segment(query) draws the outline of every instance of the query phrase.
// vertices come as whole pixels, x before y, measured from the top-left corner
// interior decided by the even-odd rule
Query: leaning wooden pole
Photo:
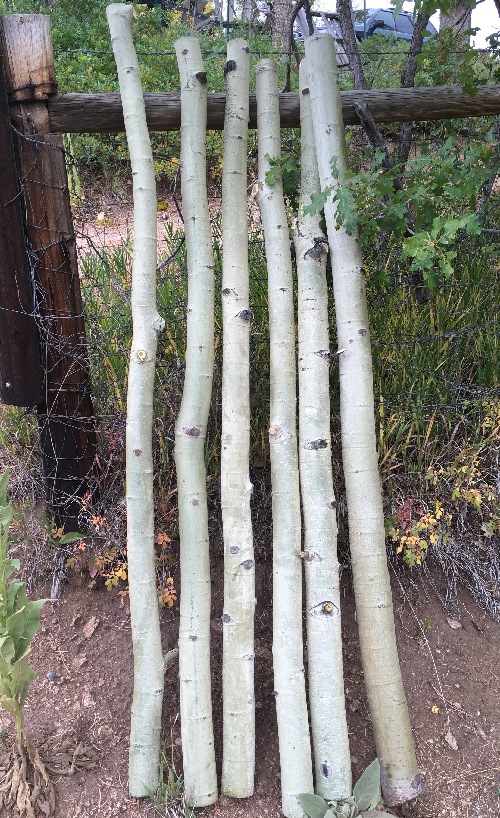
[[[381,768],[382,788],[386,804],[391,806],[416,797],[422,790],[396,644],[392,597],[386,555],[383,506],[376,447],[372,363],[363,259],[357,236],[336,225],[336,205],[330,196],[324,208],[330,246],[336,317],[339,365],[343,464],[347,496],[350,549],[364,675],[378,756]],[[308,68],[316,150],[322,191],[331,187],[335,190],[341,185],[348,167],[344,128],[341,109],[334,39],[327,35],[316,35],[306,39],[305,46]],[[331,159],[337,157],[338,176],[333,177]]]
[[[16,165],[2,54],[0,49],[0,274],[0,401],[7,404],[27,407],[39,404],[42,398],[42,386],[43,378],[40,343],[35,311],[35,285],[28,261],[25,242],[21,193]]]
[[[271,463],[273,530],[273,659],[281,773],[282,811],[287,818],[301,818],[305,815],[296,798],[299,794],[313,792],[312,764],[305,682],[302,629],[302,598],[301,523],[297,442],[295,329],[292,268],[288,225],[281,180],[269,186],[266,176],[271,167],[270,159],[279,159],[281,152],[278,101],[278,76],[276,64],[267,58],[257,64],[258,142],[258,171],[259,177],[257,199],[260,208],[264,232],[268,279],[270,350],[270,423],[269,434]]]
[[[181,582],[179,648],[180,701],[184,785],[187,804],[193,807],[207,806],[217,801],[217,788],[212,713],[210,661],[210,617],[211,599],[207,497],[204,452],[213,378],[214,348],[214,267],[206,182],[206,107],[207,85],[199,43],[193,36],[176,40],[175,47],[180,75],[182,102],[181,148],[181,187],[188,270],[187,336],[185,379],[181,405],[175,429],[175,455],[179,517]]]
[[[337,552],[337,507],[333,484],[330,422],[329,373],[331,361],[328,320],[328,304],[326,270],[327,242],[320,226],[320,214],[305,215],[302,208],[320,191],[306,64],[304,59],[300,65],[299,80],[301,107],[301,184],[299,213],[294,232],[298,285],[299,457],[300,481],[304,526],[304,561],[306,585],[306,615],[309,693],[316,793],[328,800],[341,800],[350,796],[352,789],[351,767],[344,690],[339,575]]]
[[[127,405],[126,446],[127,552],[132,637],[134,657],[134,686],[131,719],[129,758],[129,793],[135,797],[143,797],[155,791],[158,785],[164,670],[159,619],[154,552],[153,459],[152,447],[153,399],[157,338],[165,325],[156,308],[156,280],[157,246],[156,223],[157,206],[154,161],[146,122],[140,72],[132,38],[131,26],[133,6],[113,3],[106,8],[113,50],[117,67],[133,178],[134,218],[134,243],[131,296],[133,333],[129,364]]]
[[[223,249],[222,288],[223,346],[221,458],[221,500],[224,547],[223,676],[223,746],[222,791],[227,796],[242,798],[252,796],[254,788],[255,746],[254,643],[255,569],[250,503],[252,488],[249,477],[250,418],[249,385],[250,363],[250,326],[252,314],[249,303],[247,184],[248,106],[250,59],[248,44],[236,38],[228,43],[225,69],[227,96],[222,187],[222,227]]]
[[[96,449],[95,421],[90,391],[90,378],[75,240],[62,138],[50,132],[47,100],[56,90],[49,16],[41,15],[8,15],[0,18],[0,41],[4,57],[11,116],[17,136],[16,141],[25,212],[27,241],[34,269],[38,318],[43,347],[42,361],[45,373],[44,397],[38,408],[42,453],[50,512],[60,526],[76,529],[81,498],[88,490]]]

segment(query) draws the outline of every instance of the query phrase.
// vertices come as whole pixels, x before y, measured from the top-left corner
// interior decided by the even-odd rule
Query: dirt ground
[[[431,584],[409,581],[409,574],[392,576],[399,649],[420,766],[429,793],[418,802],[393,810],[396,815],[414,818],[486,818],[500,814],[500,709],[499,625],[480,611],[465,592],[461,595],[460,621],[447,617]],[[56,778],[57,805],[56,818],[83,818],[116,816],[149,817],[158,813],[151,801],[130,799],[127,793],[127,763],[129,720],[132,691],[132,659],[129,611],[117,593],[95,585],[88,576],[71,574],[57,604],[44,606],[41,628],[33,643],[32,664],[41,674],[31,687],[25,711],[26,732],[40,745],[47,740],[73,739],[94,747],[99,761],[94,769]],[[197,814],[209,818],[276,818],[280,816],[279,765],[272,673],[271,632],[271,565],[257,565],[256,666],[257,746],[256,792],[253,798],[241,802],[222,797],[216,805]],[[364,690],[350,574],[343,572],[343,618],[347,708],[355,780],[375,755]],[[212,565],[212,654],[214,719],[219,763],[221,751],[221,730],[222,564],[218,561]],[[182,772],[177,670],[175,665],[167,671],[164,700],[164,737],[166,757]],[[165,652],[174,647],[177,639],[178,606],[160,610]],[[51,586],[48,579],[36,589],[36,597],[46,595]],[[437,590],[443,585],[440,576],[431,575]]]

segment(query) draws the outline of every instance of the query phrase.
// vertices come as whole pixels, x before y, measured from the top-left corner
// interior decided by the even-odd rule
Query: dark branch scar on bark
[[[333,770],[332,770],[331,766],[328,765],[326,761],[320,765],[322,775],[326,778],[331,778],[333,774]]]
[[[206,85],[207,83],[207,77],[206,72],[202,71],[196,73],[196,79],[201,83],[199,84]]]
[[[197,641],[197,638],[199,638],[195,635],[190,635],[189,638],[189,640],[193,641]]]
[[[199,505],[199,500],[195,498],[191,501],[191,503],[194,507],[195,506]]]
[[[228,60],[225,65],[224,68],[224,78],[230,72],[235,70],[237,66],[236,61],[234,60]]]
[[[329,442],[325,439],[316,439],[318,440],[309,441],[304,444],[304,449],[309,450],[318,450],[322,449],[327,448]]]
[[[302,95],[306,95],[310,93],[310,92],[309,88],[304,88],[302,91]]]
[[[297,555],[302,559],[308,562],[317,561],[322,561],[322,559],[317,552],[309,551],[302,551]]]
[[[221,291],[224,296],[228,296],[229,295],[233,292],[235,292],[233,289],[229,288],[225,288]]]
[[[241,563],[241,565],[244,569],[249,570],[253,567],[254,563],[253,560],[249,559],[247,559]]]
[[[332,363],[335,358],[330,351],[325,349],[322,349],[315,352],[315,354],[326,360],[330,363]]]
[[[201,431],[199,427],[183,427],[183,432],[188,436],[194,437],[198,437],[200,435]]]
[[[314,261],[321,261],[324,254],[328,252],[328,242],[322,237],[314,237],[313,241],[314,243],[312,247],[307,250],[304,254],[304,260],[310,258]]]
[[[358,330],[358,334],[362,336],[366,336],[367,334],[367,330],[363,328],[362,328]]]
[[[142,455],[142,450],[140,449],[134,449],[133,451],[134,455],[138,457]]]
[[[338,504],[336,500],[332,500],[334,501],[331,501],[330,506],[332,509],[336,509],[338,508]]]
[[[224,613],[221,617],[221,619],[223,623],[227,623],[231,621],[231,618],[229,614]]]
[[[244,309],[239,312],[236,317],[238,317],[245,321],[250,321],[253,317],[253,311],[250,309]]]
[[[240,552],[240,548],[237,546],[231,546],[230,549],[230,553],[234,555],[238,554]]]

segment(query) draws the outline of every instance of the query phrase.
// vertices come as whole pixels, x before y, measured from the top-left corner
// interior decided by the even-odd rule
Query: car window
[[[410,18],[405,15],[398,15],[396,22],[396,26],[397,30],[403,33],[412,35],[414,26]]]
[[[375,16],[374,18],[377,22],[380,21],[385,25],[383,26],[391,29],[395,29],[395,25],[394,18],[392,12],[388,11],[380,10]]]

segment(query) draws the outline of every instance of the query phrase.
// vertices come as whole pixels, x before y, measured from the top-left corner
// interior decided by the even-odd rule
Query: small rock
[[[95,705],[95,701],[90,693],[91,692],[86,692],[83,697],[82,699],[82,703],[84,707],[94,707]]]
[[[46,675],[47,678],[49,682],[55,682],[57,678],[57,674],[56,671],[49,671]]]
[[[83,634],[87,639],[91,638],[93,634],[98,626],[100,621],[97,617],[92,616],[87,622],[83,628]]]
[[[80,669],[87,661],[87,658],[84,654],[73,659],[72,663],[72,667],[76,669]]]

